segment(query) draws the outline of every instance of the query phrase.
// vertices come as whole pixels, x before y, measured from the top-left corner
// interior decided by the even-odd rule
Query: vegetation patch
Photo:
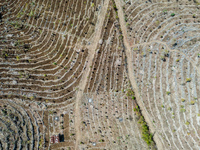
[[[141,135],[142,133],[142,138],[152,150],[153,149],[155,148],[155,143],[153,139],[153,135],[150,131],[148,126],[144,118],[138,105],[136,102],[137,101],[134,101],[135,103],[134,111],[138,117],[138,122],[140,129]],[[129,89],[126,94],[128,97],[132,99],[134,97],[135,100],[135,94],[133,90],[131,89]]]

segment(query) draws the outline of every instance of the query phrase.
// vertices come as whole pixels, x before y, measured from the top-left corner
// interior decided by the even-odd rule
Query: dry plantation
[[[198,150],[200,146],[200,102],[200,55],[199,44],[200,38],[199,34],[200,28],[200,1],[195,0],[62,0],[0,0],[0,149],[11,150],[33,149],[48,150],[82,150],[86,149],[93,150],[146,150],[150,149],[154,150],[185,149]]]

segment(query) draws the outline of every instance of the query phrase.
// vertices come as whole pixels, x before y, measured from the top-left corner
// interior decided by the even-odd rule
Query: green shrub
[[[138,106],[136,106],[136,108],[132,109],[136,112],[139,112],[140,111]]]
[[[190,105],[194,105],[195,103],[195,101],[193,99],[190,103]]]
[[[183,107],[182,109],[181,107],[180,112],[185,112],[186,111]]]
[[[188,125],[191,123],[187,121],[185,124]]]
[[[184,102],[185,102],[185,99],[182,98],[181,101]]]
[[[172,17],[175,16],[175,13],[172,13],[171,15]]]
[[[99,140],[99,142],[104,142],[104,139],[100,139],[102,140]]]
[[[166,94],[169,95],[172,93],[169,91],[167,91]]]
[[[130,96],[134,96],[134,92],[130,89],[128,89],[127,92],[127,94],[125,95]]]
[[[191,80],[191,78],[186,78],[186,82],[190,82]]]
[[[173,109],[170,107],[168,107],[168,110],[171,111]]]
[[[20,57],[18,56],[16,56],[17,61],[19,61]]]

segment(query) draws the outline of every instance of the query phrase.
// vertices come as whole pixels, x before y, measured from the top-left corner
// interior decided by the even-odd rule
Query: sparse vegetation
[[[142,135],[142,139],[146,142],[148,146],[152,146],[151,147],[155,144],[153,140],[153,136],[150,132],[146,122],[145,122],[144,118],[141,113],[139,106],[137,105],[134,109],[134,111],[137,115],[139,118],[138,122],[140,125],[140,127]],[[130,88],[128,91],[127,89],[127,96],[129,97],[133,97],[134,93]]]

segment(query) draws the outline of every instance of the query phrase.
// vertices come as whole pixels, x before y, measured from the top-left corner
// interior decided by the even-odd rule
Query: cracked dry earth
[[[60,0],[0,0],[0,137],[0,149],[5,150],[41,149],[46,150],[105,150],[146,150],[150,149],[167,150],[200,150],[200,144],[200,44],[200,10],[200,0],[194,0]],[[51,142],[51,137],[59,134],[60,142]]]

